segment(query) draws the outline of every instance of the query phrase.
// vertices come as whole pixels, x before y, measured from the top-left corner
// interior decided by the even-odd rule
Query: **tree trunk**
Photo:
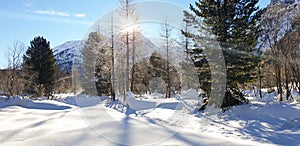
[[[262,90],[262,81],[261,72],[261,68],[259,65],[258,70],[258,74],[259,88],[259,94],[260,98],[263,98],[261,88]]]
[[[281,78],[281,73],[279,61],[277,60],[275,65],[276,79],[277,91],[279,95],[279,96],[278,100],[281,101],[283,100],[282,93],[283,93],[282,89]]]
[[[131,91],[134,91],[134,84],[135,76],[134,78],[135,70],[135,66],[134,68],[135,62],[135,32],[134,31],[135,31],[133,28],[133,33],[132,44],[132,64],[133,68],[132,66],[131,81]]]
[[[289,74],[287,62],[288,59],[286,57],[285,62],[285,85],[286,95],[286,99],[289,100],[289,97],[291,93],[290,94],[289,83]]]

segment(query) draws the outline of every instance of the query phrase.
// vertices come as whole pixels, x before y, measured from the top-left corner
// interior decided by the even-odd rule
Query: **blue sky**
[[[52,48],[67,41],[74,40],[78,40],[82,38],[92,24],[99,18],[118,6],[119,0],[1,0],[0,11],[0,17],[1,21],[0,26],[0,68],[7,67],[7,60],[5,56],[8,51],[7,47],[12,46],[14,41],[22,41],[27,47],[30,41],[36,36],[44,36],[49,41]],[[188,9],[190,3],[194,3],[196,0],[164,0],[167,2],[174,3],[184,8]],[[265,7],[271,0],[260,0],[260,7]],[[135,0],[138,1],[142,0]]]

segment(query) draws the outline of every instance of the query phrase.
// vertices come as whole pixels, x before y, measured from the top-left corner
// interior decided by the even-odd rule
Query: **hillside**
[[[82,54],[81,52],[84,47],[86,41],[82,40],[76,40],[74,41],[69,41],[58,46],[54,48],[53,49],[55,57],[59,66],[64,73],[70,74],[71,72],[72,66],[74,62],[76,65],[79,69],[80,71],[82,60]],[[156,51],[162,54],[165,54],[165,50],[159,46],[155,45],[151,40],[144,36],[141,37],[142,42],[141,47],[137,61],[141,60],[143,58],[147,58],[149,59],[151,55],[154,51]],[[172,49],[173,56],[175,64],[183,60],[185,55],[181,55],[184,53],[182,49],[177,45],[175,45],[174,49]]]
[[[70,74],[73,64],[75,61],[75,59],[80,59],[82,55],[81,56],[81,52],[85,44],[85,41],[81,40],[76,40],[78,41],[69,41],[58,46],[54,48],[53,49],[56,60],[58,65],[64,73]],[[79,66],[79,60],[77,63],[77,66]]]
[[[300,15],[300,1],[298,0],[295,1],[291,3],[289,2],[285,2],[284,0],[280,3],[274,3],[269,5],[266,9],[271,10],[278,12],[278,13],[276,17],[277,21],[279,24],[275,23],[279,26],[274,26],[277,28],[273,30],[271,36],[268,37],[272,38],[277,38],[277,42],[278,41],[289,31],[295,31],[293,30],[292,30],[292,26],[291,24],[294,19]],[[267,36],[263,36],[258,39],[258,43],[256,47],[256,49],[258,49],[262,51],[266,51],[269,47],[270,49],[270,45],[267,39],[265,37]],[[271,16],[265,15],[262,19],[263,20],[268,18],[265,17],[274,17],[276,16]],[[282,4],[282,6],[279,10],[275,5],[279,5],[277,4]],[[263,30],[265,26],[262,26]],[[275,37],[272,35],[276,35]]]

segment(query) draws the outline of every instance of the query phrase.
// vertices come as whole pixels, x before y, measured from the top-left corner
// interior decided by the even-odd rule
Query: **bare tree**
[[[298,23],[298,27],[297,25],[293,25],[294,28],[289,29],[289,30],[279,42],[280,42],[280,48],[282,51],[282,60],[284,60],[284,69],[283,67],[284,76],[285,84],[284,82],[285,88],[286,98],[288,101],[291,94],[292,87],[290,85],[291,82],[300,82],[299,77],[300,79],[300,75],[299,73],[300,69],[299,62],[299,53],[300,46],[299,41],[300,43],[299,32],[299,22],[299,18],[296,18],[293,23]],[[299,12],[298,15],[300,14]]]
[[[137,50],[139,45],[137,45],[141,42],[140,35],[140,29],[138,23],[138,17],[135,12],[135,5],[133,4],[133,0],[120,0],[121,8],[120,6],[121,14],[121,18],[120,16],[121,23],[123,20],[123,26],[125,26],[123,33],[124,37],[124,42],[126,50],[126,59],[125,80],[125,90],[128,91],[132,91],[134,88],[134,76],[135,72],[134,68],[132,68],[130,73],[130,68],[133,67],[133,66],[136,61],[138,50]]]
[[[135,56],[136,44],[135,46],[136,42],[135,44],[136,38],[135,32],[136,33],[134,28],[133,27],[132,36],[132,64],[134,67],[135,61]],[[134,89],[134,82],[135,78],[134,80],[135,69],[136,68],[132,67],[131,74],[131,87],[130,85],[131,89],[129,90],[133,91]]]
[[[278,3],[274,4],[271,4],[270,6],[264,14],[263,16],[262,25],[262,29],[263,37],[262,37],[269,47],[270,47],[272,60],[274,67],[276,79],[277,93],[278,91],[279,96],[278,100],[281,101],[283,100],[282,93],[283,95],[282,84],[282,75],[281,68],[282,66],[280,58],[281,52],[279,45],[281,24],[281,17],[287,12],[283,10],[284,6],[282,4]]]
[[[112,82],[111,83],[111,94],[112,98],[115,102],[116,99],[115,94],[115,53],[114,55],[115,47],[115,30],[114,15],[112,12],[110,30],[111,30],[110,35],[111,47],[110,45],[111,51],[111,78]]]
[[[161,38],[162,36],[164,40],[163,47],[165,49],[166,53],[166,67],[165,65],[166,73],[166,98],[170,98],[171,91],[171,87],[170,70],[170,54],[171,44],[172,40],[171,35],[173,28],[168,22],[168,20],[166,20],[164,24],[161,25]]]
[[[23,87],[23,81],[20,74],[21,73],[22,57],[25,49],[25,45],[21,42],[19,41],[15,41],[12,47],[8,48],[9,51],[7,55],[6,56],[8,60],[8,67],[5,71],[5,79],[6,77],[5,83],[5,87],[6,87],[4,92],[5,92],[10,96],[18,95],[22,93]]]
[[[300,7],[297,7],[298,9],[299,10],[295,12],[299,12],[295,15],[295,19],[292,21],[292,25],[293,33],[292,31],[289,35],[291,40],[289,44],[290,44],[291,52],[290,59],[291,73],[293,77],[293,79],[292,79],[295,85],[298,90],[298,94],[300,95],[300,14],[299,9]]]
[[[125,24],[128,24],[134,12],[134,5],[131,3],[134,1],[130,0],[120,0],[120,4],[121,4],[120,8],[122,12],[123,18],[125,22]],[[129,62],[130,58],[129,53],[130,55],[130,34],[128,30],[126,30],[124,34],[125,34],[126,54],[126,63],[125,80],[126,91],[129,91],[129,67],[130,63]]]

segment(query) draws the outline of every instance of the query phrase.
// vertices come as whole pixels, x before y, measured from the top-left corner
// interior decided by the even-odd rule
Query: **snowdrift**
[[[0,97],[0,108],[12,106],[17,106],[25,108],[33,109],[48,110],[62,110],[69,109],[72,107],[66,104],[55,101],[35,101],[27,99],[17,96],[14,97],[9,97],[11,98],[5,97]]]

